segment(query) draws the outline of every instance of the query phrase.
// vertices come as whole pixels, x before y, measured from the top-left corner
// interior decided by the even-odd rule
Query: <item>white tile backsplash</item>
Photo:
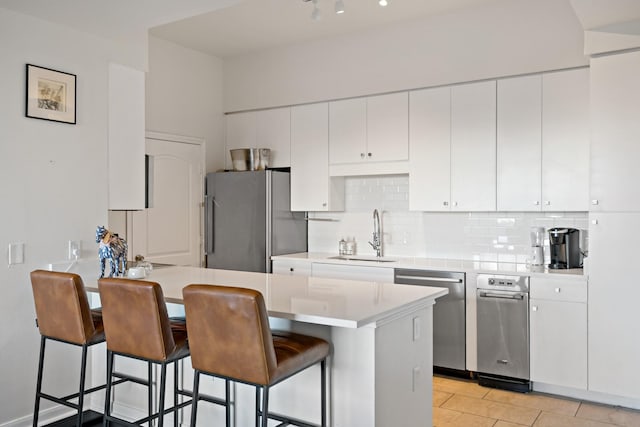
[[[369,243],[373,229],[373,210],[378,209],[381,215],[384,254],[388,256],[412,256],[434,258],[473,259],[491,262],[526,262],[530,251],[529,231],[532,226],[541,226],[546,228],[559,227],[588,228],[587,212],[465,212],[416,212],[408,210],[408,175],[390,175],[392,176],[345,177],[345,211],[338,213],[309,213],[310,218],[329,218],[335,221],[309,221],[309,250],[313,252],[338,252],[338,241],[342,238],[356,240],[357,253],[363,255],[375,255]],[[548,241],[544,256],[548,257]]]

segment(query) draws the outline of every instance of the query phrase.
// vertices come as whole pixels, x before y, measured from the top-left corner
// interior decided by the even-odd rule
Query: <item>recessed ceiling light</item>
[[[345,12],[344,1],[342,0],[336,0],[335,5],[335,13],[338,14],[342,14]]]
[[[384,6],[383,7],[388,5],[388,1],[386,0],[379,0],[379,2],[378,2],[380,6]]]

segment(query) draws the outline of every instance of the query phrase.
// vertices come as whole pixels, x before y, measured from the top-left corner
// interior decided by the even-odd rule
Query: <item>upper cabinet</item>
[[[409,209],[427,211],[449,211],[450,202],[451,146],[451,87],[441,87],[410,92],[410,129],[409,138],[411,155],[409,165]]]
[[[591,59],[592,132],[591,149],[591,174],[590,178],[591,192],[591,211],[601,211],[640,212],[640,200],[636,186],[640,179],[640,168],[638,162],[640,158],[640,85],[640,52],[630,52]]]
[[[497,127],[497,211],[584,211],[588,210],[589,166],[589,69],[572,70],[498,80]]]
[[[108,174],[109,178],[108,197],[108,209],[113,210],[141,210],[145,208],[145,72],[118,64],[112,63],[109,65],[108,86]]]
[[[291,107],[230,114],[226,116],[226,169],[233,169],[229,150],[239,148],[267,148],[271,149],[269,167],[290,167],[291,119]]]
[[[587,211],[589,207],[589,149],[590,133],[589,70],[588,68],[542,74],[542,199],[543,209],[549,211]]]
[[[532,75],[530,76],[504,79],[497,81],[497,211],[521,211],[540,210],[541,203],[542,143],[542,75]]]
[[[442,211],[494,211],[496,196],[495,184],[496,178],[496,135],[496,87],[494,81],[447,87],[443,87],[410,92],[410,178],[409,201],[411,210]]]
[[[496,81],[487,81],[456,86],[452,86],[451,117],[451,206],[452,210],[466,211],[495,211],[496,207]]]
[[[335,101],[329,104],[329,158],[331,166],[330,175],[350,175],[400,173],[407,173],[408,147],[408,92],[402,92],[384,95]]]
[[[338,177],[329,177],[328,146],[328,103],[318,103],[292,107],[291,112],[291,210],[296,211],[335,211],[344,210],[344,178]]]

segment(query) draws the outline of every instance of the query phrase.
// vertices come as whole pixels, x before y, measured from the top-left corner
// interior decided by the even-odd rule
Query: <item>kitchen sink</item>
[[[337,256],[329,257],[328,259],[342,260],[347,261],[355,261],[376,262],[384,263],[389,262],[397,262],[397,260],[389,259],[374,257],[363,257],[343,255],[341,255]]]

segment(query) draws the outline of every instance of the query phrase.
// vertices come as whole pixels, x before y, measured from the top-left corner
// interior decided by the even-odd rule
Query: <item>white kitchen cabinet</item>
[[[451,211],[496,211],[496,81],[486,81],[483,82],[452,86],[451,118]]]
[[[368,266],[354,265],[344,264],[321,263],[313,262],[311,268],[311,272],[312,276],[319,277],[333,278],[351,280],[372,281],[382,283],[394,283],[394,269],[390,267]]]
[[[530,333],[531,381],[583,390],[587,389],[588,358],[587,353],[587,278],[546,278],[532,277],[530,287]]]
[[[337,211],[344,210],[344,177],[329,177],[328,164],[328,103],[318,103],[292,107],[291,112],[291,210],[296,211]]]
[[[311,276],[311,262],[303,260],[283,259],[273,259],[272,262],[272,273],[275,274],[307,276]]]
[[[353,175],[399,173],[406,173],[408,154],[408,92],[334,101],[329,103],[329,157],[331,175]]]
[[[451,87],[441,87],[410,92],[410,124],[409,137],[411,154],[409,165],[409,209],[423,211],[450,211],[451,141]]]
[[[546,211],[587,211],[589,207],[589,157],[590,133],[589,116],[590,112],[589,95],[589,69],[583,68],[574,70],[544,73],[542,79],[542,193],[543,197],[542,208]]]
[[[639,165],[640,155],[640,87],[640,52],[629,52],[620,54],[591,58],[591,103],[592,107],[591,174],[591,211],[640,211],[640,199],[638,195],[637,184],[640,180],[640,169]]]
[[[529,211],[541,209],[542,137],[542,75],[531,75],[527,76],[503,79],[497,81],[497,211]]]
[[[366,160],[367,146],[367,111],[366,98],[355,98],[351,99],[341,100],[329,103],[329,158],[330,164],[354,163]]]
[[[377,162],[382,161],[408,161],[408,92],[402,92],[389,94],[367,97],[367,159]]]
[[[145,72],[118,64],[110,63],[108,78],[108,206],[109,210],[141,210],[145,208]]]
[[[291,117],[291,111],[289,107],[264,110],[230,114],[226,116],[226,169],[233,169],[229,150],[241,148],[267,148],[271,149],[269,167],[290,167]]]
[[[640,277],[634,269],[637,264],[637,234],[640,229],[640,212],[608,213],[590,213],[588,270],[589,276],[589,301],[588,306],[589,328],[588,334],[589,378],[589,390],[640,399],[640,371],[637,364],[640,359],[640,341],[638,332],[640,291]]]

